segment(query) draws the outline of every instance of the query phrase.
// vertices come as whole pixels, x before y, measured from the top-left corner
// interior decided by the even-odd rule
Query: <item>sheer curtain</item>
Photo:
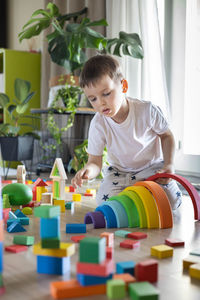
[[[121,60],[125,75],[129,83],[129,91],[128,95],[132,97],[137,97],[141,99],[149,100],[160,107],[167,118],[170,119],[170,113],[168,95],[166,85],[166,81],[163,57],[158,17],[157,0],[107,0],[106,5],[106,17],[109,24],[107,31],[108,37],[112,38],[117,36],[119,31],[123,30],[129,33],[135,32],[139,34],[142,41],[144,52],[144,57],[142,61],[136,59],[124,57]]]

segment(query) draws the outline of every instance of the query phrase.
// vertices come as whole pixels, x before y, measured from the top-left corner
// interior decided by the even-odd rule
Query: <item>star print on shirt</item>
[[[112,182],[113,185],[118,185],[119,182]]]
[[[131,176],[132,181],[133,180],[136,180],[136,176]]]
[[[115,176],[119,177],[120,175],[120,173],[116,172],[115,171],[114,176]]]
[[[110,166],[109,168],[108,166],[108,170],[111,171],[113,170],[113,167]]]
[[[181,193],[180,192],[176,192],[177,197],[180,197],[181,195]]]
[[[105,200],[109,199],[109,194],[106,194],[105,196],[104,194],[102,200],[107,201]]]

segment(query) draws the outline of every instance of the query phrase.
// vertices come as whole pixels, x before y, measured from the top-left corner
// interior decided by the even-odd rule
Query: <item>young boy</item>
[[[127,81],[124,79],[117,60],[108,55],[97,55],[87,61],[82,71],[80,79],[80,85],[96,113],[90,124],[88,143],[88,162],[82,169],[78,171],[71,182],[74,187],[81,186],[84,179],[93,179],[100,173],[102,166],[102,156],[105,145],[107,148],[109,167],[107,167],[105,174],[97,194],[96,200],[98,205],[105,201],[110,197],[119,193],[125,188],[158,172],[166,172],[173,173],[173,164],[175,148],[174,138],[169,126],[160,109],[150,102],[130,98],[125,95],[127,91],[128,87]],[[164,188],[171,203],[172,209],[176,209],[181,203],[181,193],[175,181],[164,178],[156,181]]]

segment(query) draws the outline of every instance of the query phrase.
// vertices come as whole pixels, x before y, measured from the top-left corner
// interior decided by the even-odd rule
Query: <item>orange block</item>
[[[71,279],[73,280],[66,281],[62,281],[52,282],[50,285],[50,289],[52,297],[55,299],[71,298],[88,296],[105,294],[106,292],[106,285],[104,284],[100,285],[86,286],[81,286],[77,280],[75,279]]]
[[[0,220],[0,242],[3,241],[3,220],[4,219]]]
[[[131,282],[132,283],[136,282],[136,278],[131,275],[132,274],[127,273],[124,273],[120,274],[114,274],[113,277],[114,281],[116,279],[120,279],[124,281],[126,285],[126,288],[128,288],[128,286]]]

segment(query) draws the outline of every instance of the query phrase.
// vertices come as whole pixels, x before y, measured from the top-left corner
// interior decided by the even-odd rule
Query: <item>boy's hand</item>
[[[79,170],[73,178],[72,177],[71,183],[74,188],[77,188],[78,186],[81,187],[83,183],[84,180],[88,180],[89,178],[89,176],[90,170],[86,168],[82,168],[84,169]]]
[[[157,173],[174,173],[174,166],[171,164],[167,164],[169,165],[164,165],[162,169],[158,170]],[[156,181],[157,183],[165,185],[163,184],[167,184],[173,179],[169,178],[158,178]]]

